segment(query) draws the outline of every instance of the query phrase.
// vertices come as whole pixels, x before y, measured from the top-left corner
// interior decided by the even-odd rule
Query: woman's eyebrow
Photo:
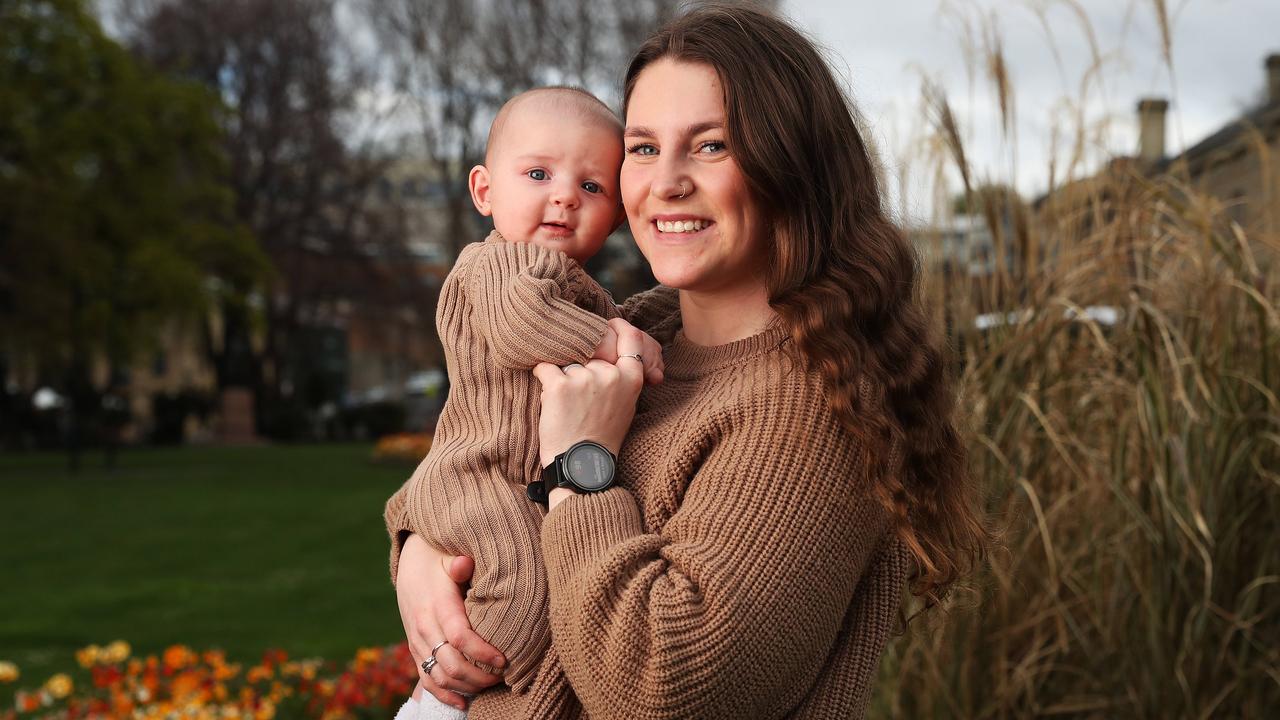
[[[684,131],[684,135],[688,136],[695,135],[710,130],[724,129],[724,123],[721,121],[705,121],[688,125]],[[624,137],[655,137],[658,133],[651,128],[640,126],[628,126],[624,132]]]

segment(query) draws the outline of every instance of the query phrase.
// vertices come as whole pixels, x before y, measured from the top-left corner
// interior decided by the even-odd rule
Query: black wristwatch
[[[573,445],[563,453],[557,455],[551,464],[543,469],[540,481],[535,481],[527,486],[526,494],[531,501],[545,505],[549,503],[550,492],[557,487],[568,488],[578,493],[603,491],[613,485],[617,458],[602,445],[589,441],[582,441]]]

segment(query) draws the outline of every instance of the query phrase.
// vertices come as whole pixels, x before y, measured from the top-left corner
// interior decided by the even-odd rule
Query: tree
[[[220,141],[218,98],[199,85],[168,79],[135,62],[126,50],[106,37],[80,0],[7,0],[0,8],[0,166],[0,346],[0,354],[31,359],[46,378],[63,387],[71,401],[70,448],[74,467],[86,420],[94,413],[91,364],[105,358],[115,377],[140,352],[151,348],[159,325],[176,317],[198,317],[213,303],[243,302],[243,294],[264,274],[265,262],[234,217]]]
[[[266,323],[263,343],[255,343],[251,319],[239,308],[226,308],[221,319],[224,332],[208,332],[208,348],[222,387],[241,385],[256,389],[259,428],[270,434],[287,434],[289,424],[267,414],[285,407],[294,415],[337,393],[337,387],[305,399],[298,388],[317,387],[318,363],[300,352],[314,333],[332,327],[347,306],[380,309],[388,316],[407,307],[426,309],[418,314],[419,331],[434,333],[428,293],[409,259],[396,218],[371,210],[369,198],[390,159],[351,130],[366,118],[358,97],[371,83],[364,64],[338,26],[336,0],[138,0],[128,4],[126,32],[138,54],[168,72],[195,80],[215,90],[230,109],[222,124],[225,147],[230,159],[236,219],[249,228],[278,271],[261,299]]]
[[[440,235],[448,238],[454,257],[466,243],[475,241],[473,214],[465,180],[469,168],[482,160],[488,124],[502,103],[517,93],[542,84],[575,84],[591,90],[615,105],[619,99],[622,73],[629,55],[652,30],[675,13],[678,0],[556,0],[533,2],[529,0],[367,0],[365,6],[387,62],[390,84],[405,98],[423,151],[444,179],[449,206],[448,220]]]

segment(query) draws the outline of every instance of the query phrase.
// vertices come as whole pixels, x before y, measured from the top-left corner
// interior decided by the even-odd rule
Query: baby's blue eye
[[[601,193],[603,190],[598,183],[591,181],[586,181],[582,183],[581,187],[588,192],[594,194]]]
[[[541,181],[546,180],[548,176],[545,170],[541,169],[533,169],[526,173],[530,178],[536,181]]]

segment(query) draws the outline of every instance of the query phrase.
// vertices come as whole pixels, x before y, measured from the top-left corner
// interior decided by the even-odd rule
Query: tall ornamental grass
[[[1195,188],[1176,167],[1163,175],[1132,161],[1114,162],[1095,176],[1065,185],[1034,207],[1022,206],[1010,194],[969,189],[970,206],[985,216],[996,237],[996,268],[990,275],[928,273],[924,294],[956,352],[971,469],[1001,540],[970,583],[952,594],[942,612],[922,616],[888,648],[872,716],[923,718],[1264,718],[1280,712],[1280,253],[1276,230],[1280,208],[1247,229],[1232,221],[1229,206]],[[960,134],[944,98],[931,98],[949,160],[969,183]],[[1263,176],[1280,177],[1270,165]]]

